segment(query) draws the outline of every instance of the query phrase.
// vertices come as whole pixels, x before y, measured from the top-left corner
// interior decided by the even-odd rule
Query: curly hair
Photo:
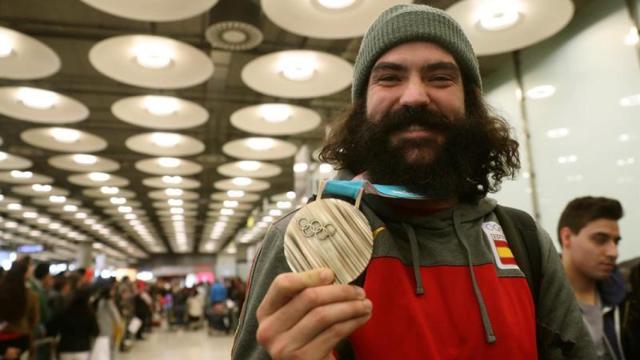
[[[468,149],[464,155],[468,159],[464,164],[463,168],[455,169],[457,174],[462,178],[455,195],[462,201],[475,201],[484,197],[489,192],[499,191],[503,178],[514,178],[520,168],[520,162],[518,150],[519,146],[518,142],[511,137],[511,128],[505,119],[492,113],[489,106],[485,102],[479,89],[474,87],[465,90],[465,97],[466,117],[480,133],[480,139],[474,139],[483,145],[479,148]],[[357,147],[358,139],[363,136],[363,132],[367,122],[365,101],[361,101],[353,105],[334,126],[319,156],[322,161],[330,163],[337,169],[346,169],[357,175],[365,170],[365,164],[354,153],[358,151]]]

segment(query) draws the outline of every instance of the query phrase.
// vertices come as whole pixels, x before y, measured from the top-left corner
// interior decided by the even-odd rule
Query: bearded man
[[[444,12],[425,5],[399,5],[386,10],[368,29],[355,62],[352,95],[352,108],[345,120],[335,128],[320,156],[341,170],[341,176],[402,188],[407,195],[390,197],[372,193],[364,196],[362,210],[374,231],[373,254],[364,273],[351,285],[334,284],[335,274],[328,268],[293,274],[284,257],[283,237],[293,213],[276,222],[269,230],[251,271],[250,288],[233,350],[235,359],[590,359],[594,348],[581,318],[580,311],[548,235],[524,212],[499,206],[485,194],[498,189],[503,178],[514,176],[519,168],[518,143],[510,137],[510,126],[501,118],[491,115],[481,96],[482,85],[476,56],[460,26]]]

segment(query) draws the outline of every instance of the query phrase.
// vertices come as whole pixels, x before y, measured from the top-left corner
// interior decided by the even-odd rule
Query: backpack
[[[508,241],[517,263],[521,270],[525,275],[530,289],[535,306],[537,307],[539,298],[540,286],[542,279],[541,273],[542,259],[537,225],[531,216],[525,212],[517,209],[497,205],[495,209],[496,215]]]

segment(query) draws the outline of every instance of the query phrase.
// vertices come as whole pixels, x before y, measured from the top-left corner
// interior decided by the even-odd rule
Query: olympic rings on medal
[[[310,221],[305,218],[301,218],[298,222],[300,228],[305,237],[310,238],[316,237],[319,240],[324,240],[332,236],[336,233],[335,227],[331,224],[322,225],[319,221],[314,219]]]

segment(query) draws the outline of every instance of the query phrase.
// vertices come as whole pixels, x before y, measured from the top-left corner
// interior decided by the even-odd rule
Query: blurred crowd
[[[169,330],[196,330],[207,326],[210,334],[221,333],[229,334],[237,325],[239,313],[245,298],[245,283],[239,278],[230,278],[212,284],[205,282],[186,288],[183,281],[157,281],[152,284],[124,277],[120,280],[95,278],[91,272],[81,269],[51,275],[49,263],[35,263],[27,256],[14,261],[10,270],[0,272],[0,359],[71,360],[111,360],[116,358],[118,353],[129,351],[136,341],[144,340],[154,327],[167,326]]]

